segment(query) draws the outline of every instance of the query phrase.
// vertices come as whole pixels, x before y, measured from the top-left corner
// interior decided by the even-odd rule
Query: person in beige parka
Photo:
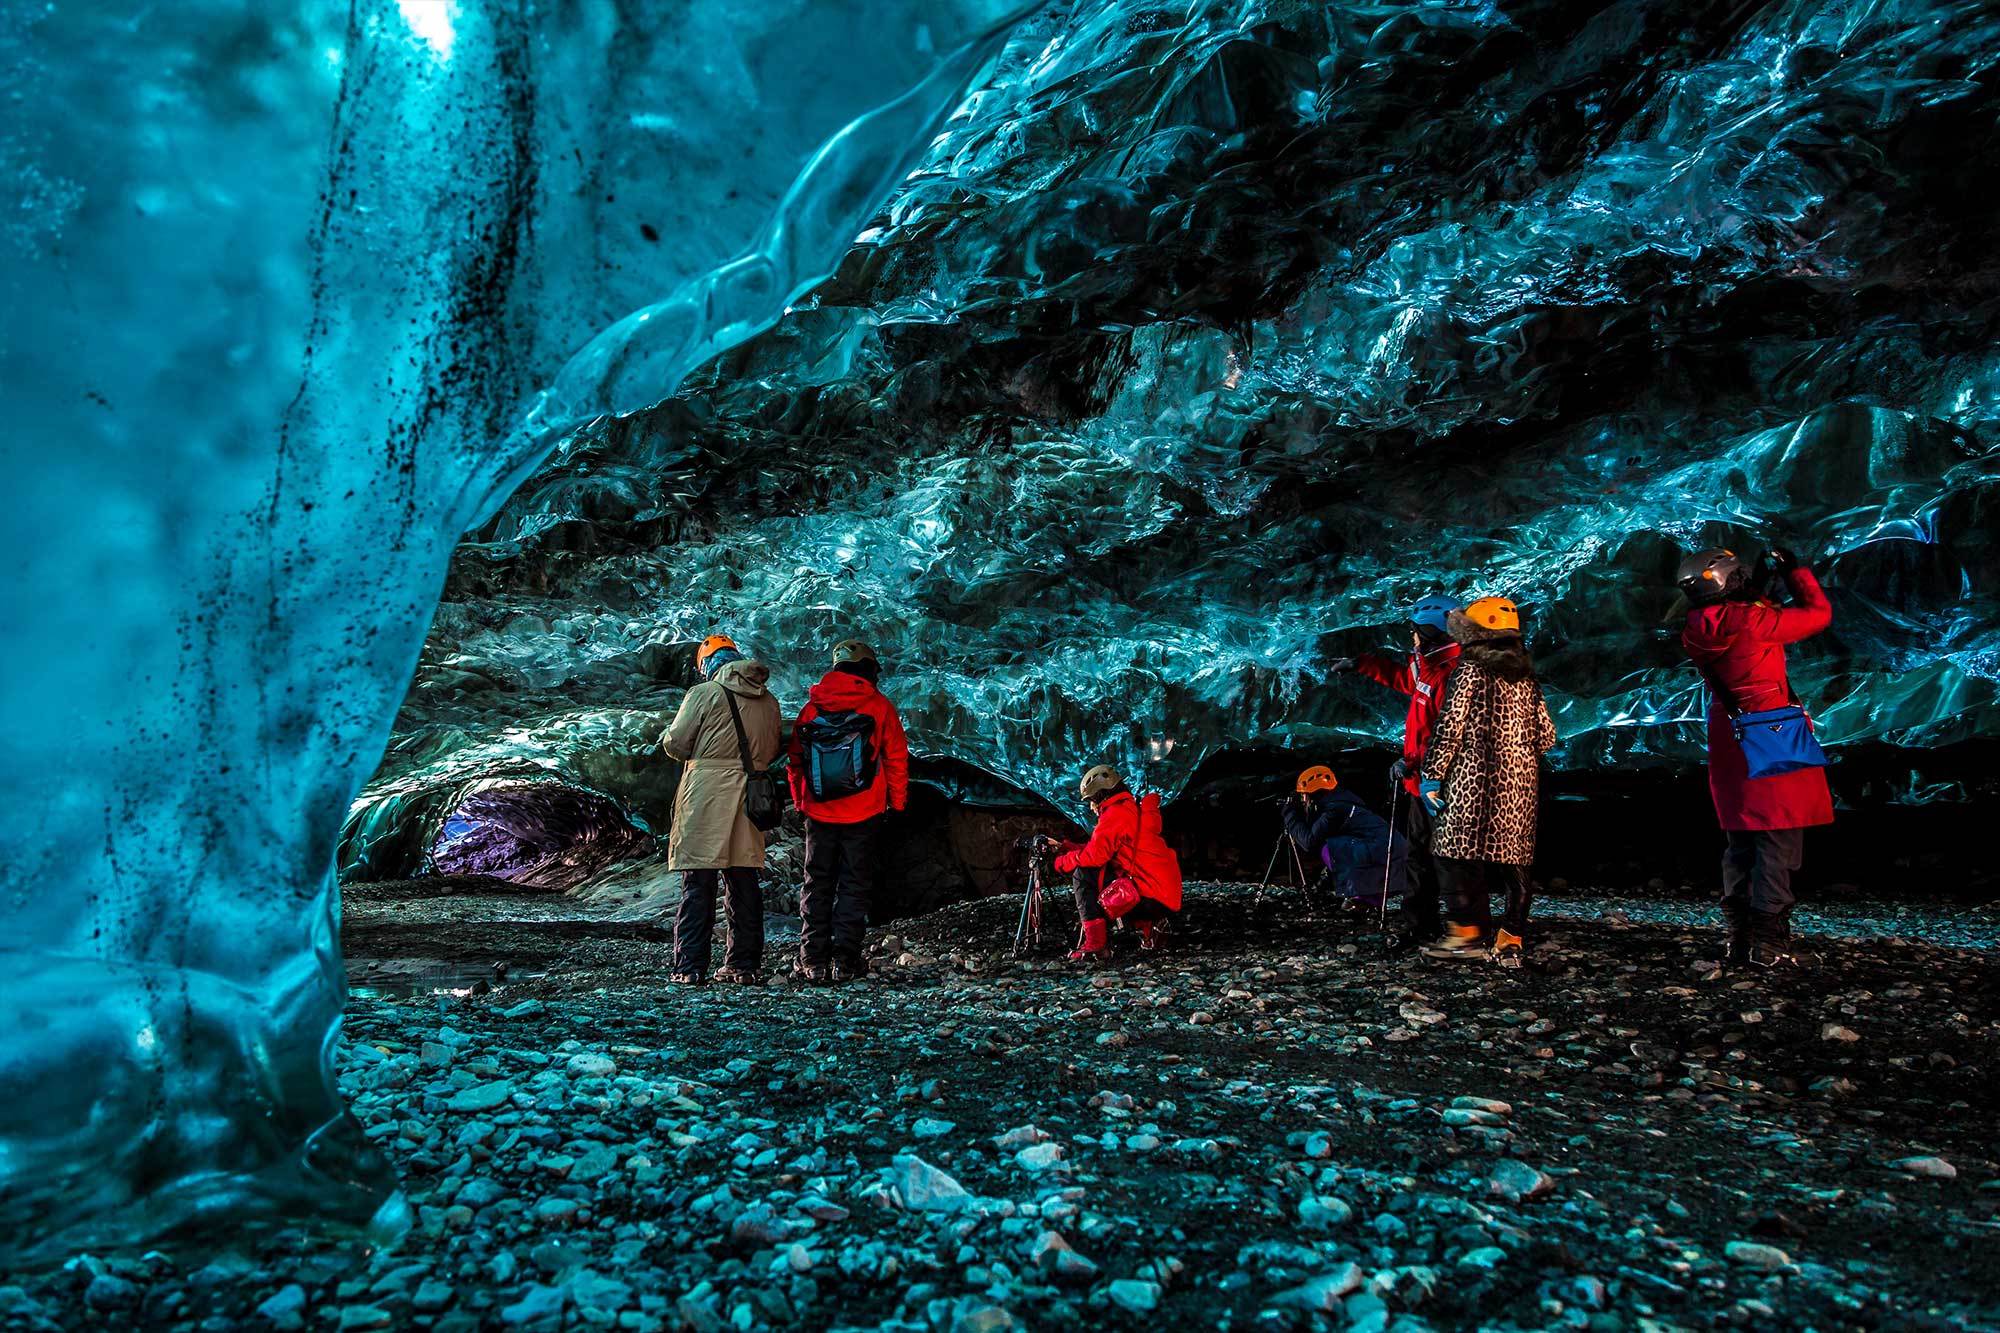
[[[769,669],[744,655],[732,640],[720,634],[705,639],[695,661],[703,680],[689,690],[661,743],[666,756],[686,766],[676,794],[669,843],[669,869],[682,873],[682,893],[675,913],[673,982],[696,985],[705,979],[710,961],[718,880],[723,885],[729,938],[724,966],[715,973],[718,980],[748,983],[757,980],[763,948],[763,905],[758,873],[765,863],[765,838],[744,813],[746,773],[736,720],[753,769],[767,769],[781,749],[781,708],[767,688]]]

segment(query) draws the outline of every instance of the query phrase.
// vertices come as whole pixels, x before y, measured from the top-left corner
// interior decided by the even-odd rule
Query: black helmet
[[[1742,588],[1748,577],[1748,569],[1742,560],[1729,549],[1712,548],[1689,555],[1682,560],[1677,573],[1677,583],[1694,605],[1710,605],[1724,600]]]

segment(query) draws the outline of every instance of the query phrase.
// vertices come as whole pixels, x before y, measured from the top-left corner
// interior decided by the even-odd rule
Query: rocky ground
[[[960,1333],[1020,1326],[1427,1328],[2000,1328],[2000,1166],[1992,1136],[2000,1060],[2000,979],[1992,914],[1850,904],[1816,919],[1818,960],[1801,971],[1744,975],[1717,968],[1714,936],[1699,905],[1548,899],[1527,970],[1387,956],[1366,924],[1332,917],[1299,923],[1295,896],[1200,886],[1168,953],[1080,971],[1057,960],[1072,925],[1056,908],[1039,955],[1009,958],[1015,903],[986,899],[906,923],[878,941],[875,976],[841,988],[666,989],[665,934],[643,923],[564,918],[551,898],[523,899],[470,886],[455,899],[377,891],[353,897],[346,931],[358,981],[340,1073],[359,1119],[402,1169],[413,1224],[393,1245],[287,1234],[206,1265],[159,1256],[90,1256],[0,1285],[5,1326],[338,1329],[878,1327]]]

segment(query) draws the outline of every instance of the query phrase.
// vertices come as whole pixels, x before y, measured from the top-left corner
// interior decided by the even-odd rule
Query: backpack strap
[[[747,737],[733,693],[725,686],[718,684],[723,694],[730,713],[739,747],[739,753],[744,773],[754,775],[756,771],[752,765],[748,748]]]

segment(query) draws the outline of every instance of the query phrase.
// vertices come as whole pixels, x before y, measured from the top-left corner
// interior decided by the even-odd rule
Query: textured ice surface
[[[994,52],[1002,6],[978,0],[629,5],[589,0],[533,8],[478,0],[112,3],[0,9],[0,59],[10,91],[0,161],[15,192],[0,230],[6,420],[0,701],[10,748],[0,787],[0,1256],[59,1239],[95,1243],[307,1201],[323,1216],[367,1218],[388,1185],[333,1096],[325,1059],[341,1000],[331,863],[343,813],[378,758],[431,616],[452,544],[576,421],[648,406],[705,357],[767,322],[839,257]]]
[[[685,684],[691,642],[720,625],[757,647],[795,703],[831,640],[857,633],[879,642],[916,746],[1061,801],[1089,761],[1139,767],[1156,737],[1177,741],[1148,777],[1171,791],[1206,757],[1250,744],[1350,747],[1392,735],[1401,710],[1378,688],[1324,679],[1328,657],[1390,642],[1400,608],[1426,591],[1511,593],[1526,605],[1571,767],[1698,762],[1700,699],[1667,622],[1676,549],[1770,533],[1823,557],[1837,628],[1796,652],[1796,675],[1835,746],[1927,747],[2000,733],[2000,491],[1995,178],[2000,175],[2000,12],[1975,0],[1771,3],[1057,5],[827,281],[776,326],[701,370],[668,405],[585,433],[526,484],[461,554],[383,775],[353,826],[380,834],[396,822],[374,795],[443,790],[499,763],[551,769],[660,813],[649,742]]]

